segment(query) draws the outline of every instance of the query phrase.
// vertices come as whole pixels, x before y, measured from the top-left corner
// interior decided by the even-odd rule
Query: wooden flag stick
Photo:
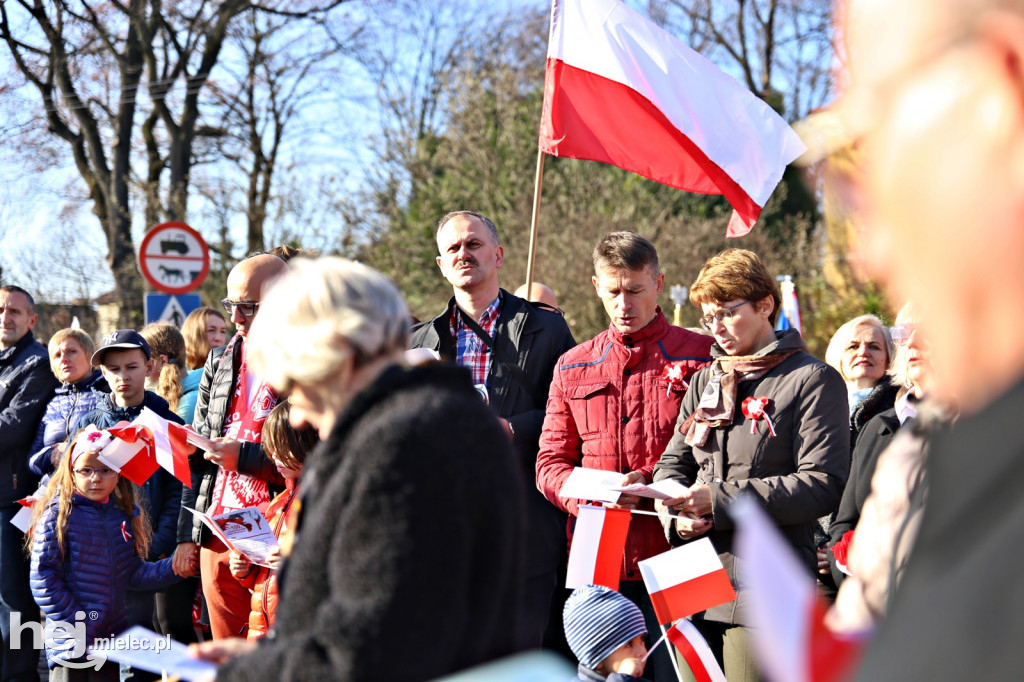
[[[531,222],[530,237],[528,255],[528,261],[525,281],[527,289],[526,298],[530,298],[532,290],[533,277],[535,261],[535,253],[540,207],[540,200],[542,188],[544,161],[545,154],[542,150],[538,148],[538,154],[535,178],[535,189]]]

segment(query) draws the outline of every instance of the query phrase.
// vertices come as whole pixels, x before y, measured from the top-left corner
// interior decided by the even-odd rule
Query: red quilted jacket
[[[671,385],[662,377],[667,363],[682,362],[685,380],[710,362],[710,348],[713,338],[670,325],[660,310],[652,322],[635,334],[625,336],[612,327],[561,356],[551,384],[537,462],[537,487],[549,501],[571,514],[569,532],[570,537],[581,500],[561,498],[557,495],[574,466],[627,473],[640,470],[649,484],[653,470],[672,435],[685,389]],[[636,562],[670,549],[657,517],[633,515],[628,536],[622,574],[624,580],[641,580]],[[651,501],[645,499],[641,509],[654,509]]]

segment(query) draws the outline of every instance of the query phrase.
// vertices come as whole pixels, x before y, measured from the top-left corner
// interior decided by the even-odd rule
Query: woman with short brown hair
[[[729,249],[708,260],[691,288],[690,300],[702,310],[701,325],[714,336],[713,364],[695,374],[682,405],[675,433],[654,472],[654,480],[675,479],[689,488],[686,494],[657,504],[660,511],[678,516],[663,521],[670,544],[679,545],[706,535],[715,547],[735,587],[738,599],[693,616],[692,621],[709,643],[730,681],[760,679],[746,645],[746,595],[743,586],[736,583],[736,561],[733,551],[733,525],[727,508],[741,494],[759,502],[811,571],[817,566],[814,536],[815,520],[837,507],[849,469],[848,411],[844,383],[836,371],[807,353],[797,330],[774,331],[781,298],[776,281],[755,253],[739,249]]]

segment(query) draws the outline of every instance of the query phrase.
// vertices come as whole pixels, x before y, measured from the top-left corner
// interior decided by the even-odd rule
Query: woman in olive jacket
[[[659,503],[659,511],[677,515],[675,519],[663,519],[668,539],[675,546],[706,535],[714,545],[737,592],[737,599],[694,616],[693,621],[718,657],[728,680],[753,680],[759,677],[748,653],[744,628],[746,596],[744,586],[736,580],[738,559],[733,553],[733,523],[727,511],[731,502],[744,494],[758,500],[806,565],[811,576],[816,568],[814,533],[816,519],[837,507],[849,469],[848,407],[844,382],[835,370],[807,353],[797,330],[773,331],[780,304],[779,287],[755,253],[731,248],[708,260],[691,289],[690,301],[702,309],[701,324],[714,335],[713,364],[697,373],[683,402],[674,435],[655,470],[654,480],[675,479],[689,487],[688,494]]]

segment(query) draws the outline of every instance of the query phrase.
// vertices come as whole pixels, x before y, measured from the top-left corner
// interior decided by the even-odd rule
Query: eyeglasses
[[[91,479],[94,475],[98,475],[102,479],[109,479],[119,474],[118,472],[108,467],[97,468],[87,467],[83,467],[74,470],[75,474],[85,479]]]
[[[750,302],[745,300],[737,304],[730,306],[718,311],[712,315],[707,315],[699,318],[700,325],[706,330],[711,330],[715,321],[721,323],[725,320],[730,319],[734,316],[734,310]]]
[[[220,301],[225,310],[229,315],[233,315],[235,308],[245,317],[248,318],[254,316],[259,305],[259,302],[237,301],[232,301],[228,299]]]
[[[890,328],[890,335],[894,343],[898,345],[903,345],[907,344],[914,332],[918,330],[918,324],[899,324]]]

